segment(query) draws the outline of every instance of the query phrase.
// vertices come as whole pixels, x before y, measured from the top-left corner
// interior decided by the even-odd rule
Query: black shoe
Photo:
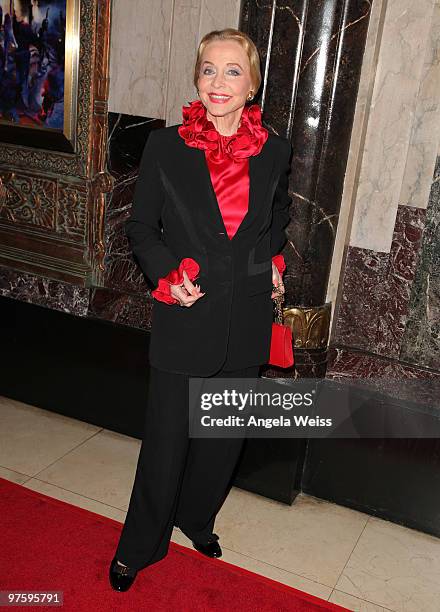
[[[131,586],[135,579],[138,572],[137,570],[124,566],[122,566],[118,563],[116,563],[117,560],[115,556],[110,564],[109,573],[109,577],[110,583],[113,589],[117,591],[127,591]]]
[[[212,558],[218,558],[222,556],[222,551],[220,546],[216,540],[213,540],[207,543],[203,543],[192,541],[193,547],[200,552],[205,555]],[[214,534],[214,537],[219,537]]]

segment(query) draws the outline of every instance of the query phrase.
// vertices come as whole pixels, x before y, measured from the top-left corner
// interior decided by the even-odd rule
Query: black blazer
[[[248,211],[233,238],[228,238],[211,180],[204,151],[187,146],[174,125],[153,131],[149,137],[143,153],[130,216],[125,226],[130,246],[144,273],[154,286],[186,257],[195,258],[201,269],[196,281],[206,294],[189,307],[168,304],[153,299],[149,353],[150,364],[160,369],[198,376],[210,376],[223,367],[230,370],[268,363],[273,313],[272,290],[272,256],[280,252],[286,241],[285,228],[289,221],[288,175],[290,168],[291,145],[287,139],[270,133],[260,153],[249,158],[250,193]]]

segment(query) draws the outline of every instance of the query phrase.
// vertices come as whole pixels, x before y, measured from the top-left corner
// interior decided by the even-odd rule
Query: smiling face
[[[237,42],[233,40],[215,40],[206,45],[201,58],[198,88],[200,99],[211,115],[221,117],[244,107],[247,98],[251,89],[255,93],[251,77],[249,58],[243,47]]]

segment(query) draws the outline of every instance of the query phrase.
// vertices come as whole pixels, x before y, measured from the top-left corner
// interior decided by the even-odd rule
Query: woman
[[[217,534],[213,533],[215,518],[224,500],[244,441],[240,438],[188,438],[188,377],[257,377],[261,365],[268,362],[275,291],[284,291],[281,276],[285,266],[280,251],[286,240],[284,229],[289,220],[288,176],[291,145],[286,139],[270,133],[262,126],[260,106],[250,103],[261,84],[258,51],[249,36],[235,29],[208,33],[199,45],[193,80],[200,98],[183,107],[183,124],[153,131],[144,150],[131,215],[125,226],[131,247],[144,273],[154,285],[149,357],[151,366],[145,429],[127,516],[109,572],[111,586],[122,592],[131,586],[139,570],[166,557],[173,528],[177,525],[201,553],[211,557],[222,556]]]

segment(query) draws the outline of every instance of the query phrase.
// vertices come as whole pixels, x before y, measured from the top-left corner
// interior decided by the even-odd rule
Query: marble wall
[[[329,372],[352,372],[362,363],[359,371],[378,371],[370,364],[373,357],[386,368],[392,363],[411,368],[440,369],[439,357],[440,343],[440,232],[439,228],[440,80],[440,1],[379,0],[347,3],[347,12],[338,1],[328,2],[325,16],[320,2],[308,7],[303,0],[263,4],[255,0],[245,0],[241,17],[242,28],[250,32],[262,55],[265,79],[260,98],[268,128],[292,139],[294,150],[290,189],[293,200],[287,257],[289,266],[286,285],[292,305],[321,306],[325,301],[335,303],[331,341],[332,351]],[[92,317],[149,329],[151,298],[140,270],[133,262],[122,228],[129,213],[141,152],[149,131],[161,125],[180,123],[181,105],[194,98],[191,74],[197,44],[202,35],[213,28],[239,25],[239,0],[220,3],[209,0],[149,0],[147,12],[144,0],[130,0],[129,12],[125,0],[113,0],[109,133],[107,163],[116,185],[106,204],[106,274],[102,287],[81,288],[4,268],[0,272],[0,294],[86,317]],[[362,66],[353,127],[351,113],[356,96],[358,66]],[[332,266],[327,283],[328,261]],[[339,67],[335,81],[335,61]]]
[[[392,370],[400,375],[421,375],[423,367],[440,371],[440,290],[438,269],[440,246],[439,217],[440,80],[440,3],[436,0],[424,0],[414,3],[409,0],[392,0],[374,3],[368,44],[362,74],[349,163],[345,182],[343,205],[328,290],[328,300],[337,300],[330,343],[335,347],[329,372],[355,373],[365,376],[372,372]]]
[[[25,273],[0,265],[0,296],[8,297],[83,317],[97,318],[148,330],[150,326],[151,298],[149,288],[140,269],[133,260],[124,231],[124,223],[129,215],[141,154],[151,129],[181,122],[181,106],[195,97],[192,75],[197,47],[201,37],[209,31],[226,27],[238,27],[240,0],[163,0],[112,0],[112,17],[107,157],[107,167],[115,182],[113,191],[106,200],[105,223],[105,274],[101,287],[79,287],[56,280]]]
[[[180,123],[182,105],[195,98],[196,93],[192,80],[192,75],[197,47],[202,37],[211,30],[239,26],[240,0],[152,0],[112,0],[112,30],[111,34],[109,110],[114,113],[162,119],[169,125]]]
[[[350,239],[350,245],[380,252],[390,252],[398,205],[403,204],[425,208],[429,191],[429,183],[433,173],[440,126],[439,117],[439,100],[440,66],[437,58],[440,51],[439,22],[439,3],[432,0],[392,0],[387,5],[372,95],[357,189],[353,223]],[[428,181],[417,181],[428,176]]]
[[[409,310],[401,345],[400,359],[411,363],[415,363],[440,370],[440,150],[439,152],[429,197],[423,234],[423,238],[419,256],[417,268],[411,290]]]

